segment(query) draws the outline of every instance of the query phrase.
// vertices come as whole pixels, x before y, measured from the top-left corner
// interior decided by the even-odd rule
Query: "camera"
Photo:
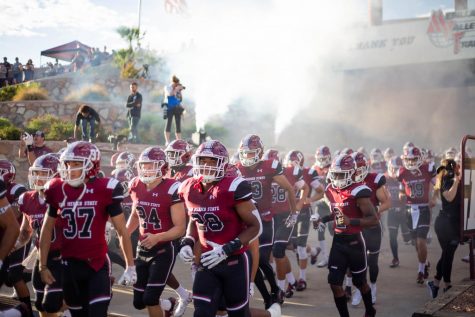
[[[456,162],[451,160],[450,160],[445,168],[447,173],[447,177],[450,178],[454,178],[455,174],[455,172]]]

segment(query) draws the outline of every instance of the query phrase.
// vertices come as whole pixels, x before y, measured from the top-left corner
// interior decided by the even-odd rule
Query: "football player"
[[[418,268],[417,283],[423,284],[424,280],[428,278],[430,265],[427,261],[427,236],[430,228],[431,216],[431,208],[436,205],[437,197],[434,193],[431,197],[432,185],[432,179],[436,174],[436,170],[433,164],[428,164],[423,162],[422,155],[418,147],[408,147],[404,149],[402,158],[403,166],[398,170],[397,178],[403,185],[400,193],[401,199],[405,199],[406,203],[408,226],[413,239],[416,240],[416,249],[419,263]]]
[[[389,147],[385,149],[383,153],[384,161],[385,159],[386,164],[388,164],[392,157],[396,155],[395,154],[394,150],[390,147]]]
[[[251,134],[244,137],[241,141],[238,150],[240,161],[237,166],[243,177],[251,184],[253,196],[253,200],[257,203],[263,226],[263,232],[259,238],[260,253],[259,262],[259,270],[257,274],[255,282],[264,300],[266,308],[270,306],[273,300],[283,301],[280,297],[282,293],[275,280],[274,272],[269,262],[270,255],[272,251],[272,246],[274,242],[274,223],[272,207],[272,182],[277,183],[284,191],[288,193],[289,209],[290,212],[285,224],[290,227],[295,224],[298,216],[298,212],[293,188],[286,178],[283,174],[282,164],[275,160],[261,160],[265,149],[259,136]],[[264,273],[271,287],[272,297],[268,293],[264,283],[261,271]],[[276,265],[279,265],[279,259],[276,259]],[[288,282],[294,284],[295,280]]]
[[[43,282],[49,285],[53,284],[56,280],[46,265],[56,221],[60,222],[62,228],[61,232],[63,240],[61,246],[63,278],[62,285],[65,302],[68,306],[72,316],[106,316],[111,297],[110,261],[107,256],[107,245],[105,237],[105,229],[109,216],[119,237],[127,267],[121,279],[126,283],[134,283],[136,279],[135,268],[133,260],[131,242],[125,226],[125,220],[120,203],[123,198],[123,186],[114,178],[97,178],[97,174],[100,168],[100,151],[95,145],[84,141],[78,141],[70,144],[60,157],[60,178],[54,178],[45,185],[45,199],[49,207],[43,222],[40,237],[40,272]]]
[[[325,189],[326,187],[328,170],[332,162],[330,148],[329,150],[328,146],[323,145],[316,149],[315,160],[315,164],[312,168],[315,170],[318,175],[318,179]],[[319,246],[317,249],[316,255],[320,254],[321,258],[321,261],[317,263],[317,267],[326,267],[328,263],[328,256],[327,245],[325,239],[325,227],[318,231],[318,236]],[[323,200],[319,200],[315,205],[317,212],[319,217],[323,217],[330,214],[330,210],[327,204]],[[333,223],[328,223],[328,230],[332,236],[333,234]],[[312,261],[312,262],[316,262],[317,257],[315,255]]]
[[[28,179],[31,190],[24,193],[18,199],[19,209],[23,214],[23,220],[21,226],[20,235],[15,245],[15,250],[23,247],[31,238],[33,231],[35,231],[39,238],[40,231],[47,208],[44,195],[44,187],[47,182],[56,177],[59,177],[57,170],[59,163],[59,159],[54,154],[47,154],[38,157],[29,169]],[[36,296],[35,306],[42,317],[49,316],[56,316],[63,304],[63,294],[61,284],[61,260],[60,249],[62,237],[60,234],[61,229],[59,221],[54,228],[53,235],[47,261],[47,266],[56,281],[50,285],[45,285],[42,281],[39,272],[39,262],[36,261],[33,271],[33,286]],[[38,240],[37,238],[35,248],[39,248]]]
[[[285,254],[286,249],[294,229],[294,225],[290,226],[286,223],[286,219],[290,216],[288,197],[289,193],[278,184],[273,182],[272,185],[272,208],[274,215],[274,243],[272,247],[272,254],[276,264],[277,285],[285,292],[285,296],[289,298],[293,296],[293,292],[298,285],[292,271],[290,262]],[[291,150],[286,156],[284,161],[283,174],[294,189],[290,194],[300,199],[297,205],[297,209],[301,209],[304,201],[308,194],[309,188],[303,178],[303,170],[300,164],[304,159],[303,153],[296,150]],[[285,285],[286,279],[289,282],[287,286]],[[301,289],[303,291],[303,285],[300,285]],[[306,248],[304,248],[306,255]]]
[[[385,159],[379,148],[373,148],[370,153],[370,172],[372,173],[376,173],[383,174],[386,172],[387,168]]]
[[[134,307],[139,310],[147,308],[150,317],[159,317],[163,315],[159,300],[174,266],[176,254],[174,240],[184,235],[186,222],[184,205],[177,192],[180,183],[176,180],[163,178],[168,169],[166,153],[158,147],[147,147],[140,155],[137,164],[138,177],[134,178],[130,185],[130,193],[133,203],[132,212],[127,224],[127,230],[131,233],[139,227],[140,234],[136,260],[137,281],[134,287]]]
[[[229,317],[249,316],[250,257],[247,251],[249,242],[257,238],[261,230],[260,217],[252,201],[252,190],[250,184],[242,178],[226,174],[226,169],[229,159],[227,150],[219,141],[211,140],[200,145],[193,158],[193,171],[194,177],[186,180],[180,185],[179,194],[184,200],[191,220],[189,223],[186,237],[182,239],[181,244],[180,256],[185,262],[192,263],[194,259],[193,245],[199,242],[201,250],[200,268],[196,273],[193,285],[194,317],[215,316],[220,301],[215,299],[223,297]]]
[[[192,177],[192,166],[190,162],[192,154],[192,146],[187,142],[183,140],[175,140],[170,142],[165,151],[167,158],[168,163],[170,168],[167,177],[172,178],[180,182],[181,182],[190,177]]]
[[[363,228],[375,226],[379,223],[375,208],[371,200],[371,189],[363,183],[354,183],[355,163],[350,155],[341,154],[334,159],[329,170],[329,179],[331,183],[326,187],[325,196],[333,213],[318,220],[322,222],[326,222],[333,218],[336,224],[332,247],[331,247],[328,266],[329,270],[328,281],[334,296],[335,303],[340,315],[345,317],[349,316],[346,294],[342,286],[348,268],[352,274],[353,283],[361,292],[365,308],[365,316],[375,316],[375,310],[372,303],[371,290],[366,281],[366,247],[361,232]]]
[[[399,195],[400,182],[397,179],[397,174],[402,165],[402,161],[398,156],[393,156],[388,163],[388,170],[386,175],[387,187],[391,197],[391,207],[388,211],[387,226],[389,230],[389,236],[390,246],[393,258],[389,268],[395,268],[399,266],[398,245],[397,239],[399,227],[401,228],[402,237],[405,242],[409,242],[411,239],[409,230],[407,223],[404,203]]]
[[[3,276],[7,279],[1,278],[0,285],[6,283],[9,287],[13,286],[20,301],[25,303],[31,311],[30,293],[25,281],[23,273],[24,269],[22,263],[28,254],[31,246],[31,240],[22,247],[12,251],[5,260],[3,267],[4,271],[9,273]],[[7,160],[0,160],[0,175],[4,180],[6,187],[6,198],[11,206],[19,226],[21,223],[23,218],[21,213],[18,209],[18,200],[21,194],[22,194],[28,190],[23,185],[15,183],[16,170],[14,164]]]
[[[371,189],[371,202],[376,208],[376,214],[379,220],[382,213],[391,207],[390,195],[386,186],[386,179],[383,173],[369,173],[370,166],[366,158],[362,153],[355,152],[351,155],[355,163],[355,173],[354,177],[355,183],[363,183]],[[379,273],[379,267],[378,262],[381,245],[382,233],[381,223],[378,221],[377,225],[369,227],[363,228],[363,238],[364,238],[367,250],[367,261],[369,270],[370,284],[372,299],[372,304],[376,303],[377,288],[376,284]],[[359,290],[356,290],[352,299],[352,305],[356,306],[360,303],[362,298]]]

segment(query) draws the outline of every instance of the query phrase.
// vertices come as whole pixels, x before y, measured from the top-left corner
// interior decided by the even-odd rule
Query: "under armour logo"
[[[94,192],[93,188],[89,189],[86,189],[86,193],[85,191],[86,195],[88,193],[93,194]]]
[[[262,173],[263,171],[263,169],[257,169],[257,173]]]
[[[158,193],[152,193],[153,198],[154,197],[158,197]]]

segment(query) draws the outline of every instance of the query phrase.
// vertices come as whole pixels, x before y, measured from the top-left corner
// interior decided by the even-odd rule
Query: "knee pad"
[[[272,248],[272,254],[274,258],[278,259],[283,258],[285,257],[286,245],[287,244],[281,243],[275,243]]]
[[[352,277],[352,281],[354,286],[358,288],[361,288],[366,282],[366,271],[362,272],[364,273],[353,274]]]
[[[46,313],[55,313],[59,312],[63,304],[63,302],[62,297],[60,292],[57,292],[59,293],[47,295],[43,304],[42,305],[43,308]]]
[[[297,249],[297,253],[299,257],[299,260],[304,260],[308,258],[307,251],[306,252],[306,247],[300,246],[298,246]]]
[[[162,292],[158,292],[155,290],[151,291],[147,289],[146,289],[143,295],[143,297],[142,299],[145,306],[155,306],[159,305],[159,300],[161,293]]]

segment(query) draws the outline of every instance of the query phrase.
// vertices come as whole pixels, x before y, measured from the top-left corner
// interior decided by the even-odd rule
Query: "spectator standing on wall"
[[[182,99],[182,90],[186,88],[181,84],[179,79],[174,75],[172,77],[171,83],[165,87],[164,92],[165,100],[164,102],[167,106],[167,123],[165,129],[165,141],[167,146],[170,141],[170,134],[172,122],[173,118],[175,118],[175,128],[176,130],[175,135],[177,140],[181,139],[181,116],[184,110],[183,106],[181,105]]]
[[[127,117],[128,119],[130,132],[129,137],[129,141],[132,143],[139,143],[138,130],[138,124],[140,120],[141,115],[142,99],[142,95],[138,92],[137,88],[138,86],[136,82],[133,82],[130,86],[131,93],[128,97],[126,105],[128,109]]]
[[[24,73],[24,82],[35,79],[34,78],[34,67],[33,63],[31,59],[30,58],[25,66]]]
[[[98,122],[98,128],[101,122],[99,114],[92,108],[85,104],[81,104],[76,115],[76,118],[73,137],[76,139],[76,133],[80,123],[81,123],[82,140],[85,141],[94,142],[96,137],[95,128],[95,122]],[[88,133],[88,129],[87,127],[88,123],[90,127],[89,130],[89,138],[87,137]]]
[[[12,67],[12,71],[15,85],[23,82],[23,65],[19,62],[19,58],[17,56],[15,59],[15,62]]]
[[[19,152],[18,154],[20,158],[27,157],[30,167],[33,163],[39,156],[54,152],[50,148],[45,145],[45,135],[43,131],[38,130],[32,135],[27,132],[24,132],[21,137],[20,144]]]

